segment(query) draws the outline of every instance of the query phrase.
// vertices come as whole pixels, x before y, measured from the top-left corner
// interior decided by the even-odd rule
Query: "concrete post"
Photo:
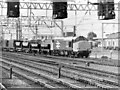
[[[12,66],[10,66],[10,79],[12,79]]]
[[[58,68],[58,78],[62,77],[61,76],[61,67],[63,66],[59,65]]]

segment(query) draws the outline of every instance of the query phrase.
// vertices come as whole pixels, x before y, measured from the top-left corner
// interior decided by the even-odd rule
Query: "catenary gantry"
[[[29,12],[28,13],[25,17],[24,15],[20,16],[20,22],[28,20],[29,24],[25,26],[30,26],[28,25],[32,26],[33,25],[35,27],[34,29],[36,28],[36,24],[38,27],[41,23],[45,25],[49,28],[53,27],[55,25],[61,29],[63,32],[63,28],[61,27],[62,25],[63,27],[62,23],[60,27],[60,25],[57,24],[52,18],[53,17],[49,17],[45,15],[46,16],[35,16],[34,11],[35,10],[52,10],[52,3],[43,3],[27,2],[20,2],[20,9],[23,10],[21,9],[25,9]],[[82,4],[68,3],[67,8],[69,11],[97,11],[97,5],[95,2],[94,4],[92,3]],[[2,17],[0,20],[3,20],[2,24],[4,24],[3,22],[7,21],[10,19],[6,18],[6,16],[1,13],[4,11],[1,11],[5,8],[7,8],[7,6],[6,2],[4,2],[0,1],[0,11],[1,9],[0,13],[0,17],[1,15]],[[120,10],[118,8],[119,3],[115,3],[115,11],[116,11]],[[48,22],[47,21],[49,21],[49,23],[52,23],[52,25],[48,25]],[[14,23],[14,19],[10,21],[12,21],[12,23]],[[32,30],[33,33],[36,33],[34,32],[36,31]],[[31,21],[35,21],[32,23],[31,22]],[[16,25],[12,24],[13,25],[12,27]],[[61,22],[61,20],[58,21]],[[10,27],[8,26],[7,26],[8,28]]]
[[[20,8],[23,9],[39,9],[42,10],[40,9],[47,10],[52,10],[52,3],[42,3],[28,2],[21,2],[20,4]],[[96,11],[97,9],[97,5],[99,5],[95,3],[91,4],[87,3],[89,4],[78,4],[72,3],[74,4],[68,4],[67,9],[70,10],[84,11],[88,10],[92,11]],[[6,8],[6,3],[1,1],[0,2],[0,8]],[[118,10],[118,3],[115,3],[115,10]]]

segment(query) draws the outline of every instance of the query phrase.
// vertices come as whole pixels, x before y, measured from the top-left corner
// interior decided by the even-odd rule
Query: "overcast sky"
[[[116,13],[116,19],[112,20],[108,20],[102,21],[104,20],[98,20],[97,11],[89,11],[91,12],[85,11],[77,11],[77,13],[75,16],[75,11],[68,11],[68,18],[64,19],[63,18],[64,26],[64,31],[73,31],[73,26],[76,25],[77,27],[77,32],[76,30],[77,36],[82,35],[86,37],[87,37],[87,34],[92,31],[96,33],[99,39],[102,35],[102,23],[104,23],[104,36],[105,38],[105,34],[108,34],[118,32],[118,24],[111,24],[114,23],[118,23],[118,11],[114,12]],[[48,34],[52,33],[57,36],[60,36],[61,34],[61,30],[59,28],[55,27],[56,28],[39,27],[38,30],[39,28],[39,34],[46,33],[50,33]],[[68,3],[73,3],[86,4],[88,0],[69,0],[69,1],[73,1]],[[38,11],[34,11],[35,15],[39,15],[44,16],[46,15],[46,10],[40,10]],[[29,35],[27,35],[29,31],[29,34],[32,34],[32,32],[26,29],[29,29],[27,28],[22,28],[23,30],[23,34],[27,34],[23,36],[29,37],[27,36],[32,37]],[[50,0],[45,0],[47,1],[43,0],[20,0],[22,3],[23,1],[26,2],[30,1],[35,2],[40,2],[42,1],[46,2],[50,2]],[[52,15],[52,11],[50,10],[48,10],[47,14],[51,17]],[[27,14],[25,13],[27,12],[23,10],[22,12],[21,10],[21,15]],[[91,2],[97,2],[97,0],[89,0]],[[120,0],[114,0],[116,4],[117,3],[120,1]],[[6,11],[5,9],[4,14],[6,14],[7,9]],[[105,24],[106,23],[112,23],[110,24]],[[0,0],[1,2],[2,0]],[[9,36],[8,34],[7,36]],[[3,0],[4,1],[6,0]],[[14,32],[15,34],[15,31]]]

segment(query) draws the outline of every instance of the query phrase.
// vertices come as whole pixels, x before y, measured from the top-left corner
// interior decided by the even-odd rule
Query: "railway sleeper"
[[[87,79],[85,76],[79,75],[73,74],[75,75],[69,75],[71,74],[68,75],[69,72],[66,72],[66,74],[64,73],[62,73],[62,75],[70,78],[81,82],[87,84],[94,86],[96,86],[95,81],[94,81],[87,77]]]
[[[24,77],[27,79],[28,79],[36,83],[42,85],[40,86],[44,86],[48,88],[55,88],[51,86],[46,84],[47,83],[42,83],[39,81],[35,79],[29,77],[25,75],[21,75],[22,74],[14,71],[12,71],[16,74],[18,74]],[[57,82],[60,83],[62,83],[66,85],[71,85],[70,88],[72,85],[72,88],[78,88],[78,87],[69,83],[70,84],[65,83],[61,81]],[[94,85],[91,83],[90,83],[87,81],[83,79],[80,79],[83,81],[88,83],[89,84]],[[94,83],[95,87],[96,86],[99,88],[103,88],[99,86]],[[8,68],[7,68],[8,70],[10,69]]]
[[[86,68],[85,67],[75,66],[73,67],[73,66],[67,64],[67,66],[64,65],[64,67],[66,67],[66,68],[74,69],[79,71],[79,70],[83,72],[86,72],[91,74],[99,75],[99,76],[110,77],[112,78],[113,77],[113,78],[117,78],[119,74],[118,75],[114,73],[111,72],[108,72],[108,74],[106,74],[107,72],[101,71],[100,73],[99,70],[95,70],[94,72],[87,72],[89,70],[89,71],[92,71],[92,69],[89,68],[87,68],[88,70],[86,71]],[[84,69],[84,70],[81,70],[81,69]],[[99,73],[97,73],[98,71]],[[93,69],[94,70],[94,69]],[[103,74],[104,73],[104,74]],[[117,76],[117,77],[116,76]]]
[[[96,63],[95,61],[94,63]],[[98,65],[98,62],[97,63]],[[102,62],[102,64],[103,64],[103,63]],[[100,65],[101,65],[101,64],[100,63]],[[106,64],[105,63],[105,65],[106,65]]]
[[[85,83],[88,83],[88,81],[86,82],[85,80]],[[100,79],[99,81],[101,81]],[[71,75],[70,74],[70,76],[71,76]]]
[[[97,78],[97,81],[102,82],[103,82],[103,79],[98,80]],[[87,83],[88,83],[88,81],[84,81],[82,78],[82,82]],[[57,75],[57,71],[55,71],[51,73],[56,73]],[[70,76],[73,76],[72,73]],[[63,75],[65,72],[64,70]],[[76,76],[74,76],[74,77],[78,77]],[[64,76],[66,76],[65,74]],[[55,68],[54,67],[54,69],[55,69]],[[45,70],[46,70],[46,69],[45,68]],[[57,70],[57,69],[56,68],[56,70]],[[69,71],[69,73],[70,73],[70,72]],[[75,74],[74,73],[74,75],[75,75]],[[92,78],[91,77],[91,79],[92,79]],[[76,78],[76,80],[77,80],[77,79]],[[68,77],[69,77],[69,76],[68,76]]]
[[[27,79],[32,81],[37,84],[41,85],[41,86],[49,88],[51,90],[51,88],[56,88],[43,81],[42,82],[33,78],[32,78],[27,75],[22,74],[15,71],[12,71],[16,74],[18,74]],[[31,71],[29,70],[26,72],[30,72],[34,74],[39,75],[45,78],[47,78],[59,84],[64,84],[64,82],[58,80],[53,78],[53,79],[50,77],[46,77],[46,75],[42,75]],[[23,68],[18,67],[16,67],[21,69]],[[7,68],[8,70],[10,69],[8,68]],[[67,83],[66,85],[68,85]],[[24,70],[25,69],[23,69],[23,70]],[[26,70],[27,70],[27,69],[26,68]]]
[[[38,84],[43,87],[50,88],[54,88],[50,86],[45,84],[46,83],[44,83],[33,78],[27,75],[23,74],[20,73],[13,70],[13,73],[23,77],[35,83],[36,84]],[[0,66],[6,69],[7,70],[9,70],[9,68],[5,66]]]
[[[109,73],[107,74],[112,75],[119,76],[120,74],[113,73],[111,72],[101,71],[101,73]],[[95,72],[100,72],[100,70],[93,69],[89,68],[87,68],[89,71],[95,70],[93,71]],[[73,67],[78,68],[78,71],[80,67],[81,68],[85,70],[86,68],[84,67],[79,66],[75,66]],[[71,67],[70,64],[69,67]]]
[[[118,83],[106,80],[103,79],[104,84],[105,83],[108,83],[112,85],[119,86],[120,86],[120,84]]]
[[[64,81],[60,81],[62,80],[56,78],[50,77],[47,75],[41,73],[40,75],[39,73],[34,71],[35,70],[32,70],[25,68],[15,65],[14,65],[15,67],[25,70],[29,70],[27,71],[41,76],[49,79],[61,84],[65,84],[70,87],[73,88],[80,88],[80,87],[69,83]],[[38,83],[37,81],[36,83]]]
[[[15,59],[14,61],[16,62]],[[104,81],[106,81],[105,79]],[[100,81],[101,81],[101,80],[100,79]],[[115,85],[116,85],[116,84],[115,83]]]
[[[81,80],[81,78],[80,77],[82,77],[83,79],[82,79],[84,82],[95,85],[93,83],[93,80],[94,82],[99,82],[99,83],[108,83],[108,84],[115,85],[115,86],[118,86],[118,83],[112,82],[112,81],[105,80],[103,78],[94,77],[95,78],[89,76],[85,74],[84,75],[76,74],[76,73],[72,72],[72,74],[68,76],[68,73],[71,73],[70,71],[64,70],[64,73],[63,74],[64,76],[67,76],[72,78],[76,80]],[[66,73],[65,75],[64,73]],[[103,82],[106,81],[106,82]],[[67,71],[67,72],[66,71]],[[92,81],[91,80],[92,80]],[[107,81],[108,81],[108,82]],[[111,83],[110,82],[111,82]]]
[[[92,80],[88,78],[83,78],[85,77],[80,78],[80,76],[78,77],[76,77],[76,75],[72,77],[71,78],[72,79],[74,79],[83,83],[87,84],[98,87],[98,88],[102,88],[105,89],[105,87],[103,84],[100,84],[94,80]],[[70,77],[68,75],[69,79]],[[106,86],[106,87],[110,87],[108,86]],[[67,77],[66,75],[65,76]]]
[[[51,72],[56,74],[58,73],[57,69],[55,68],[53,68],[57,70],[53,71],[55,72],[51,71]],[[50,71],[49,70],[44,68],[45,71],[49,71],[50,73]],[[84,83],[87,83],[87,81],[84,81]],[[70,78],[69,75],[68,78]],[[65,74],[64,76],[66,76]],[[49,67],[48,66],[48,68],[49,68]]]
[[[96,79],[97,81],[102,82],[103,82],[103,78],[102,80]],[[70,76],[72,76],[71,74]],[[74,73],[74,75],[75,75],[75,74]],[[87,78],[88,78],[88,77],[87,76]],[[92,78],[91,77],[91,79],[92,79]],[[105,81],[105,80],[104,79],[104,81]],[[85,83],[86,83],[86,82],[85,81]]]
[[[85,80],[84,82],[86,82]],[[88,81],[87,80],[87,82],[88,82]]]
[[[120,66],[120,65],[112,64],[110,63],[111,64],[105,62],[103,63],[103,61],[102,62],[95,62],[94,60],[93,63],[101,65],[102,64],[102,65],[116,66],[116,67]],[[54,57],[54,58],[58,59],[59,57]],[[47,57],[51,57],[51,56],[47,56]],[[61,57],[60,58],[61,58]]]

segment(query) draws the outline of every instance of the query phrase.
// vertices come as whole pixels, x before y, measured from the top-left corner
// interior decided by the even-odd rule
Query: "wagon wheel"
[[[87,54],[86,53],[85,58],[88,58],[89,56],[89,54]]]

